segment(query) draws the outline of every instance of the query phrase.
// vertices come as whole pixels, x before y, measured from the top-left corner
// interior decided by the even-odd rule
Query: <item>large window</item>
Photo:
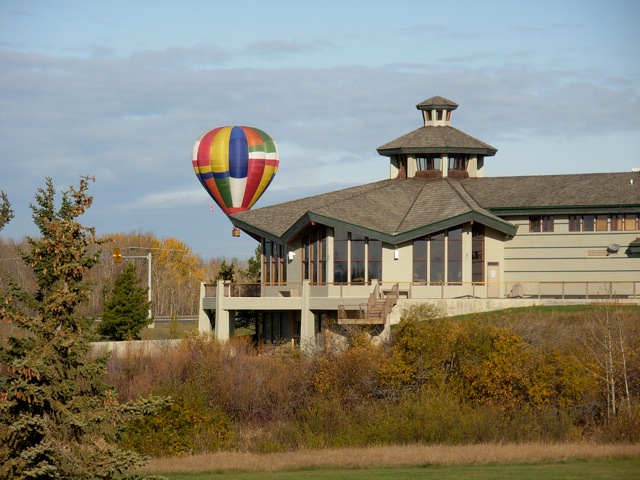
[[[480,224],[474,223],[472,227],[472,281],[478,283],[484,282],[484,226]]]
[[[413,282],[448,283],[458,283],[462,282],[463,262],[462,233],[462,228],[458,227],[433,234],[427,237],[415,240],[413,244]],[[480,270],[480,275],[484,274]]]
[[[334,283],[367,283],[374,279],[381,279],[382,271],[382,242],[378,240],[373,239],[357,234],[338,229],[334,229]]]
[[[310,281],[313,284],[317,284],[326,283],[326,227],[320,226],[310,230],[302,239],[302,254],[303,278]]]
[[[365,255],[366,243],[366,238],[363,236],[351,233],[351,250],[350,273],[351,282],[356,283],[365,283],[365,271],[366,259]]]
[[[382,242],[378,240],[368,239],[368,281],[375,279],[382,280]]]
[[[263,262],[262,280],[264,284],[271,285],[276,285],[286,283],[286,262],[287,248],[283,245],[278,244],[270,241],[265,240],[262,246],[263,256],[262,254]]]
[[[429,278],[429,282],[436,282],[440,283],[444,282],[445,276],[445,257],[446,253],[445,250],[446,236],[445,232],[441,232],[430,237],[429,252],[430,267]]]
[[[349,234],[345,231],[336,229],[334,235],[334,282],[339,283],[348,283],[349,241]]]

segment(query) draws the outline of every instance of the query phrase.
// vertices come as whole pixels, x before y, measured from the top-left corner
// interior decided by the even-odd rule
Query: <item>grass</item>
[[[601,479],[636,480],[640,475],[640,459],[607,459],[585,461],[577,460],[562,462],[527,464],[458,465],[452,466],[430,465],[411,467],[386,467],[351,469],[322,468],[289,470],[274,472],[216,472],[197,474],[172,474],[166,476],[171,480],[214,480],[218,479],[233,480],[283,480],[292,479],[353,480],[419,479],[458,480],[499,480],[503,479],[534,480],[570,480]]]
[[[175,338],[183,338],[187,332],[198,331],[198,324],[197,319],[193,321],[178,322],[175,326],[175,332],[174,332],[170,321],[164,322],[157,322],[154,324],[154,328],[144,328],[141,332],[141,340],[165,340]]]
[[[522,316],[528,318],[532,316],[547,316],[551,314],[555,314],[562,317],[570,317],[583,314],[587,312],[593,312],[594,308],[598,308],[601,304],[595,303],[590,304],[568,305],[544,305],[524,307],[516,307],[507,309],[461,315],[452,317],[458,319],[464,319],[468,318],[485,319],[499,318],[507,314],[517,317]],[[615,308],[628,312],[637,314],[640,313],[640,306],[635,305],[617,304]]]
[[[175,338],[184,338],[185,334],[189,332],[198,332],[198,323],[197,319],[192,321],[183,321],[179,322],[174,326],[175,331],[172,331],[171,322],[156,322],[154,328],[144,328],[141,332],[141,340],[165,340]],[[251,335],[256,332],[250,329],[242,328],[235,329],[235,336],[244,336]]]
[[[146,473],[159,473],[173,480],[190,478],[198,480],[223,478],[232,480],[308,478],[339,479],[435,478],[440,479],[548,479],[640,479],[640,445],[510,444],[506,445],[473,445],[459,446],[415,445],[304,451],[269,454],[258,454],[235,452],[223,452],[189,457],[153,459],[142,471]]]

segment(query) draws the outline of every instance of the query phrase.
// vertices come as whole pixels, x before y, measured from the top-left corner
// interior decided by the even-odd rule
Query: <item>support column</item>
[[[310,284],[309,280],[304,280],[302,285],[301,300],[301,317],[300,340],[300,346],[301,350],[314,350],[316,341],[315,338],[315,319],[313,313],[309,308]]]
[[[216,297],[216,311],[215,334],[216,338],[221,341],[227,341],[230,337],[230,316],[229,311],[224,309],[225,290],[225,286],[222,280],[217,280]]]
[[[199,300],[198,315],[198,329],[199,333],[206,334],[211,334],[211,323],[208,316],[203,307],[203,300],[206,295],[205,283],[201,281],[200,290]]]

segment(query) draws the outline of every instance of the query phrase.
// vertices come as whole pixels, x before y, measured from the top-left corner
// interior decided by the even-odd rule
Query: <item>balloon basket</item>
[[[232,230],[232,236],[235,237],[240,237],[240,230],[236,227],[235,226]]]

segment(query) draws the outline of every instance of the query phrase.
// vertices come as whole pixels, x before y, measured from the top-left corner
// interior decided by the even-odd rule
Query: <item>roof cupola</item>
[[[484,157],[496,155],[497,149],[451,126],[451,113],[459,106],[455,102],[440,96],[434,96],[416,105],[423,115],[423,126],[377,148],[379,155],[390,157],[390,178],[407,178],[418,176],[431,178],[448,177],[464,178],[484,176]]]
[[[449,126],[451,123],[451,112],[457,108],[459,104],[440,96],[434,96],[416,105],[417,109],[422,111],[424,122],[424,126]]]

